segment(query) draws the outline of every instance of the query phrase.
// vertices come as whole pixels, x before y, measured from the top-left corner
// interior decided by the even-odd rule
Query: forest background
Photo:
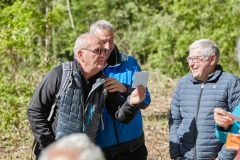
[[[73,59],[73,47],[76,37],[80,34],[89,31],[89,27],[95,20],[104,19],[112,23],[115,28],[115,43],[118,47],[120,51],[133,56],[138,60],[144,70],[150,71],[149,89],[152,97],[152,104],[156,107],[160,106],[167,99],[167,108],[169,107],[169,103],[175,84],[180,77],[189,72],[189,69],[186,60],[188,46],[194,41],[201,38],[208,38],[217,43],[221,51],[220,63],[226,71],[230,72],[239,76],[239,71],[236,50],[236,41],[240,33],[240,0],[131,0],[96,0],[92,1],[82,0],[0,0],[0,7],[0,81],[0,150],[1,152],[0,159],[28,159],[31,157],[30,153],[33,136],[30,130],[26,114],[26,110],[33,92],[37,85],[43,77],[50,69],[59,64],[58,57],[66,61]],[[146,130],[153,130],[160,126],[163,127],[165,137],[167,137],[167,116],[160,117],[156,118],[156,115],[144,114],[148,116],[144,120]],[[149,154],[150,159],[169,159],[163,156],[167,150],[161,153],[158,148],[156,156]],[[167,139],[163,142],[158,142],[162,145],[167,146]],[[161,110],[154,108],[160,114]],[[148,117],[152,115],[155,119],[151,118]]]

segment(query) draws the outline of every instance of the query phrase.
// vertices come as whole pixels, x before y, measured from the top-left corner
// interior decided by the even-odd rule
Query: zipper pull
[[[88,109],[87,120],[87,125],[90,125],[92,118],[92,111],[93,113],[92,108],[92,103],[90,103],[90,105]]]

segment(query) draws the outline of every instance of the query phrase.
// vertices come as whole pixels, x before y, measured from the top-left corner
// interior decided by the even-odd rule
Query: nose
[[[97,55],[100,57],[104,57],[105,55],[105,53],[103,52],[99,52],[101,53]]]
[[[104,44],[104,49],[105,47],[108,51],[110,49],[110,45],[109,42],[107,42]]]
[[[193,66],[195,63],[191,60],[189,62],[188,61],[189,67]]]
[[[102,54],[98,56],[104,58],[106,56]]]

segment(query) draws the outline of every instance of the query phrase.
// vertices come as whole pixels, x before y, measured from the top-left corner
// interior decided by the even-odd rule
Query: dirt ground
[[[169,107],[170,103],[168,99],[167,103],[166,101],[162,102],[153,102],[146,110],[142,111],[143,119],[144,130],[145,136],[145,140],[148,151],[149,157],[148,155],[148,160],[170,160],[169,153],[169,148],[168,137],[169,133],[168,124],[168,119]]]
[[[151,95],[151,101],[152,99],[150,106],[146,109],[141,111],[143,118],[144,131],[145,135],[145,140],[148,151],[149,157],[148,155],[148,160],[170,160],[169,153],[169,148],[168,137],[169,133],[168,124],[168,118],[171,100],[172,94],[175,88],[176,84],[176,80],[174,80],[170,79],[172,78],[164,77],[156,73],[151,73],[150,76],[150,80],[148,84],[148,88]]]
[[[158,74],[152,73],[151,72],[148,84],[148,88],[151,95],[151,99],[152,101],[150,105],[147,109],[140,111],[142,112],[145,137],[146,144],[148,151],[149,157],[148,155],[148,160],[170,160],[169,156],[168,133],[168,124],[167,124],[169,108],[170,107],[171,97],[176,84],[172,79],[166,77],[162,77]],[[36,158],[32,154],[31,148],[33,140],[33,136],[30,131],[30,128],[24,127],[25,128],[18,129],[20,134],[17,140],[11,141],[11,139],[7,139],[1,136],[0,139],[0,160],[28,160]],[[26,126],[28,126],[28,122],[26,118]]]

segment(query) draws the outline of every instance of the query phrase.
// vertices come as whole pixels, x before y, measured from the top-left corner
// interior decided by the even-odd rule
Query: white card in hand
[[[234,119],[235,120],[240,121],[240,117],[238,117],[226,111],[225,110],[225,114],[230,117]]]
[[[147,85],[149,74],[149,72],[135,72],[134,77],[134,81],[132,85],[132,88],[136,88],[140,85],[143,85],[145,88]]]

